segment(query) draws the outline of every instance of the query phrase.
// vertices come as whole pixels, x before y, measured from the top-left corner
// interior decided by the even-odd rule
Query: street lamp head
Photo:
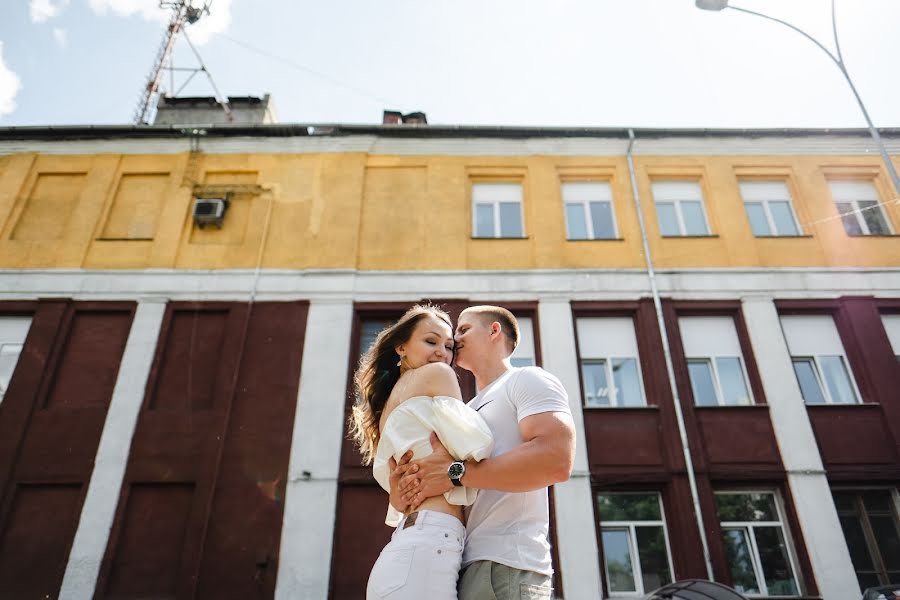
[[[715,11],[720,11],[724,9],[728,6],[728,0],[695,0],[696,7],[704,10]]]

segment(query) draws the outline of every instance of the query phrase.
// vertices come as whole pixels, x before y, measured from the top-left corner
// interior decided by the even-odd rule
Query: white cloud
[[[62,48],[66,48],[68,44],[67,31],[63,28],[59,27],[55,27],[52,32],[55,40],[58,45]]]
[[[53,0],[29,0],[29,7],[31,20],[35,23],[42,23],[58,16],[68,5],[70,0],[61,0],[57,3],[54,3]]]
[[[0,42],[0,117],[6,114],[12,113],[16,108],[15,97],[21,88],[21,82],[17,74],[8,68],[4,63],[2,54],[3,46],[3,42]]]
[[[214,34],[226,31],[231,23],[231,6],[232,0],[192,0],[193,6],[200,7],[209,2],[210,7],[210,14],[204,14],[196,24],[186,26],[186,30],[192,42],[201,45],[209,41]],[[100,15],[111,13],[118,16],[127,17],[138,15],[146,20],[158,22],[168,22],[171,16],[170,10],[160,8],[158,0],[89,0],[89,5],[94,12]],[[31,0],[35,1],[47,1],[45,0]]]

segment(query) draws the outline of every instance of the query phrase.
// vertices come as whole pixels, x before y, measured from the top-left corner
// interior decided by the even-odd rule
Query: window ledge
[[[144,237],[137,238],[139,237],[104,237],[100,238],[95,238],[94,241],[99,242],[117,242],[126,241],[141,242],[152,241],[155,239],[151,237],[144,238]]]
[[[743,410],[750,409],[768,409],[769,405],[765,403],[755,403],[757,404],[741,405],[694,405],[694,408],[704,410],[708,409],[712,410],[729,409],[739,409]]]
[[[616,238],[580,238],[576,239],[568,238],[565,240],[568,242],[624,242],[626,238],[618,237]]]
[[[616,410],[635,411],[646,410],[659,411],[659,405],[631,406],[590,406],[582,405],[582,409],[591,411],[595,410],[602,411]]]
[[[758,239],[813,239],[815,236],[811,234],[803,234],[801,235],[759,235],[754,237]]]
[[[473,240],[527,240],[531,238],[529,236],[515,237],[481,237],[471,236],[470,239]]]
[[[664,239],[718,239],[720,236],[717,234],[710,234],[708,235],[662,235],[661,237]]]
[[[900,234],[849,234],[848,232],[847,236],[851,238],[895,238],[900,237]]]
[[[805,403],[805,407],[814,407],[812,408],[823,407],[833,408],[842,407],[842,408],[849,407],[877,407],[881,404],[877,402],[859,402],[857,403],[819,403],[817,404]]]

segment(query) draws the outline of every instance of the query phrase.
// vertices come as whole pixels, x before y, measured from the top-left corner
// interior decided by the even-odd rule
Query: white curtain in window
[[[686,357],[742,356],[740,345],[732,317],[708,316],[701,317],[679,317],[679,325]]]
[[[800,316],[781,316],[782,326],[791,356],[807,356],[846,355],[833,319],[830,315],[804,315]]]

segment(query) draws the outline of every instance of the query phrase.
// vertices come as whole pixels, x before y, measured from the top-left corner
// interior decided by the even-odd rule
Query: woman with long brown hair
[[[351,435],[359,447],[365,464],[372,464],[376,480],[390,494],[390,463],[412,450],[414,460],[432,453],[430,436],[433,431],[457,461],[482,459],[490,455],[494,443],[489,428],[477,413],[464,404],[456,375],[451,366],[453,355],[452,323],[446,312],[432,305],[416,305],[407,311],[399,321],[382,331],[362,358],[355,374],[356,399],[351,422]],[[477,491],[462,487],[457,474],[447,473],[455,485],[446,495],[426,499],[415,512],[404,513],[409,507],[392,497],[385,522],[396,528],[390,543],[383,549],[371,572],[367,588],[367,599],[457,599],[456,587],[465,537],[462,506],[473,503]]]

